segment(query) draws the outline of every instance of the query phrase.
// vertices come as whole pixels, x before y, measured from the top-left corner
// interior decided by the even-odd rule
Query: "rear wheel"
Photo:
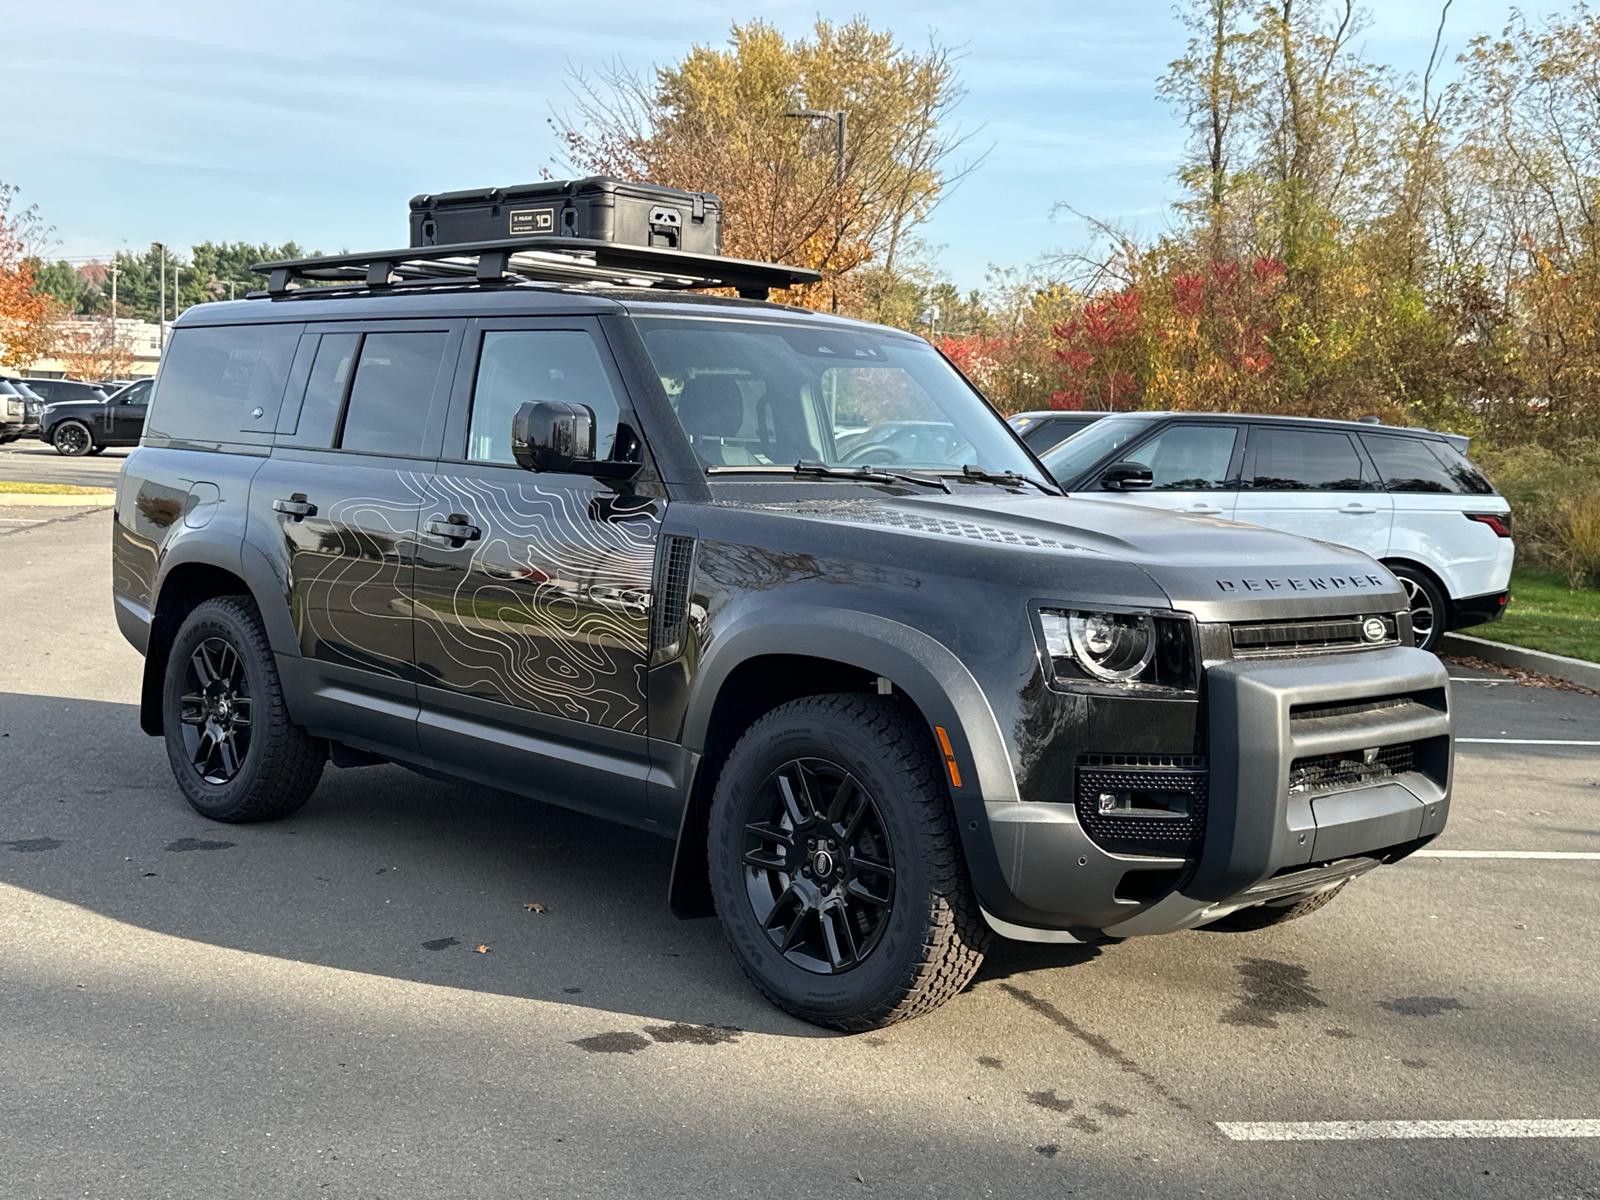
[[[1423,571],[1401,564],[1389,566],[1390,571],[1399,579],[1407,593],[1415,645],[1436,653],[1446,630],[1447,604],[1444,594],[1435,581]]]
[[[1347,886],[1348,880],[1333,888],[1278,904],[1266,904],[1237,910],[1202,928],[1227,932],[1243,932],[1267,928],[1308,915],[1330,903]]]
[[[757,987],[780,1008],[812,1023],[850,1031],[873,1029],[932,1010],[965,987],[979,967],[988,936],[966,875],[950,803],[926,725],[896,700],[850,694],[806,698],[780,707],[756,722],[735,747],[719,777],[710,818],[709,857],[717,910],[734,956]]]
[[[63,421],[52,433],[52,443],[59,455],[75,457],[90,453],[94,447],[93,437],[88,427],[81,422],[73,420]]]
[[[270,647],[256,605],[246,596],[215,598],[196,607],[181,626],[169,653],[163,697],[163,724],[170,765],[187,800],[204,817],[235,824],[289,816],[303,805],[319,781],[326,756],[326,744],[290,721]]]

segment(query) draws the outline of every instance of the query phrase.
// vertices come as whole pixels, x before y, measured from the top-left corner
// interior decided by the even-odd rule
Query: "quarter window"
[[[1398,493],[1473,494],[1492,493],[1492,488],[1472,464],[1452,449],[1421,438],[1400,436],[1364,435],[1362,439],[1389,491]],[[1444,451],[1458,461],[1452,463]]]
[[[1345,433],[1257,427],[1253,438],[1254,464],[1248,486],[1255,490],[1375,491],[1372,483],[1364,481],[1362,461],[1350,436]]]
[[[247,425],[270,430],[275,422],[300,329],[269,325],[182,328],[176,331],[167,350],[147,427],[151,435],[201,442],[222,442],[250,440],[239,431]],[[252,421],[248,415],[257,407],[264,409],[264,421]]]

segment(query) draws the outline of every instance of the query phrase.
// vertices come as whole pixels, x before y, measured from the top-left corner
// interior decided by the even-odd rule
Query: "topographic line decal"
[[[511,486],[462,476],[440,475],[428,478],[421,524],[460,514],[481,533],[452,554],[429,540],[417,578],[418,655],[423,669],[453,689],[554,715],[630,732],[645,732],[645,673],[648,662],[648,606],[659,522],[653,507],[637,509],[622,521],[597,513],[597,499],[610,493],[526,483]],[[426,564],[452,559],[458,569],[446,570]]]

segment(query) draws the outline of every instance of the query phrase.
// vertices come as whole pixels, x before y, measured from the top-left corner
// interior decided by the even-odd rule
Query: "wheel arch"
[[[276,592],[260,579],[260,556],[240,555],[237,546],[196,539],[179,541],[166,554],[156,588],[141,691],[140,726],[148,735],[163,735],[162,694],[170,647],[185,618],[200,604],[222,595],[249,595],[260,612],[275,654],[299,652],[286,604],[270,602]],[[293,712],[293,697],[285,696]]]
[[[1446,583],[1437,570],[1420,560],[1402,555],[1389,555],[1379,560],[1384,567],[1391,569],[1401,567],[1423,574],[1438,588],[1445,604],[1444,625],[1446,629],[1451,628],[1455,617],[1455,599]]]
[[[974,881],[988,874],[983,868],[995,855],[986,820],[980,819],[984,800],[1016,800],[1017,786],[1007,747],[986,695],[965,665],[936,639],[899,622],[869,614],[841,610],[789,608],[770,614],[757,613],[716,639],[704,659],[683,721],[682,744],[699,758],[681,812],[669,897],[673,910],[683,917],[712,915],[705,851],[711,797],[722,766],[741,735],[759,718],[780,705],[803,696],[870,689],[880,677],[888,680],[928,725],[929,744],[939,753],[935,727],[945,730],[961,785],[945,774]]]

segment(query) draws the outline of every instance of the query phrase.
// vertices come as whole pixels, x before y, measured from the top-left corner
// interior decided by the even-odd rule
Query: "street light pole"
[[[159,250],[159,276],[160,280],[158,304],[158,355],[164,352],[166,337],[166,317],[165,300],[166,296],[165,279],[165,265],[166,249],[164,244],[159,242],[152,244]]]
[[[836,127],[836,143],[835,152],[836,162],[835,181],[838,192],[835,203],[835,251],[839,248],[843,234],[842,192],[845,179],[846,135],[848,112],[843,110],[798,109],[786,112],[784,116],[791,119],[832,121]],[[838,286],[836,281],[833,286],[832,308],[836,314],[839,310]]]

